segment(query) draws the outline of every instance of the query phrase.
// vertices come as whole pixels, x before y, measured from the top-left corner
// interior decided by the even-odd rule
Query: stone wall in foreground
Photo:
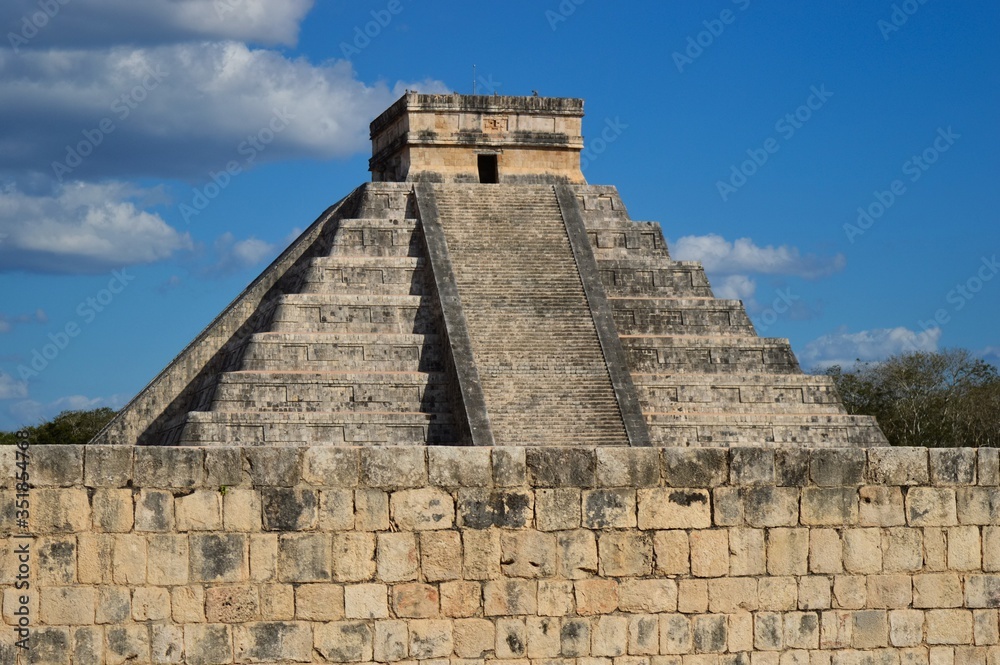
[[[17,538],[14,448],[0,449],[0,587],[3,593],[0,663],[119,663],[430,662],[434,665],[636,665],[999,664],[1000,660],[1000,473],[997,449],[825,449],[821,450],[576,448],[154,448],[57,446],[31,448],[30,539]],[[30,590],[15,589],[18,551],[29,543]],[[25,655],[14,646],[19,611],[30,616],[31,647]]]

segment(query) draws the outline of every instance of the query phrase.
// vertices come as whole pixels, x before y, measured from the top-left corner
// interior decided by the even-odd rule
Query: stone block
[[[439,591],[442,616],[451,618],[472,617],[480,614],[482,607],[482,588],[480,583],[469,581],[453,581],[440,584]]]
[[[978,484],[984,486],[996,486],[1000,485],[1000,448],[990,447],[991,448],[983,447],[978,450],[977,470],[978,472]]]
[[[971,608],[995,608],[1000,607],[1000,575],[968,575],[965,579],[965,606]]]
[[[980,570],[982,566],[980,533],[978,526],[961,526],[948,528],[947,533],[948,563],[949,569],[955,571],[969,571]]]
[[[527,617],[525,622],[527,642],[527,656],[532,659],[543,658],[558,658],[561,650],[560,620],[552,617]]]
[[[959,522],[963,524],[988,525],[1000,524],[1000,489],[993,487],[963,487],[957,489],[957,513]]]
[[[250,534],[249,541],[250,553],[249,557],[250,571],[250,579],[257,582],[277,580],[278,547],[278,534]]]
[[[809,485],[810,475],[810,450],[806,449],[785,448],[775,450],[775,484],[779,486],[803,487]]]
[[[409,652],[409,634],[406,622],[397,620],[390,620],[386,621],[376,621],[374,625],[373,650],[373,657],[376,662],[396,662],[407,659]],[[458,646],[456,641],[456,652]]]
[[[220,489],[224,488],[229,489],[249,482],[249,475],[244,468],[244,462],[243,449],[239,447],[214,447],[205,449],[205,483],[207,487]]]
[[[183,662],[183,627],[167,624],[152,624],[150,628],[150,649],[152,662],[157,664],[178,663]]]
[[[923,541],[924,569],[927,571],[942,571],[947,570],[947,554],[946,529],[935,527],[925,527],[923,530]]]
[[[522,528],[530,522],[533,509],[533,494],[525,491],[490,490],[481,488],[469,489],[462,488],[458,492],[458,525],[473,529],[486,529],[493,527],[516,529]]]
[[[376,540],[374,534],[363,532],[339,532],[332,535],[332,579],[341,582],[351,582],[368,581],[374,579],[376,571],[375,552]]]
[[[303,480],[310,485],[337,488],[353,488],[358,486],[360,449],[356,448],[342,448],[326,446],[311,446],[304,451],[303,458]]]
[[[204,587],[199,586],[180,586],[171,588],[171,619],[178,624],[189,624],[206,622],[204,612],[205,600]],[[124,619],[107,621],[109,623],[121,623]],[[126,600],[128,596],[126,588],[125,593]]]
[[[813,482],[820,487],[834,487],[857,486],[863,484],[864,480],[866,464],[866,451],[859,448],[832,448],[830,449],[815,449],[810,452],[810,475]]]
[[[655,488],[638,490],[638,527],[643,530],[658,529],[696,529],[709,528],[711,524],[711,509],[709,491],[700,489]]]
[[[226,585],[207,588],[205,592],[205,605],[207,621],[211,623],[244,623],[259,618],[260,603],[257,588],[250,585]],[[136,604],[134,595],[133,600],[133,612]]]
[[[668,487],[687,487],[708,488],[717,486],[729,481],[729,454],[726,449],[716,448],[665,448],[661,451],[664,481]]]
[[[878,526],[885,527],[905,525],[905,513],[902,493],[900,488],[895,486],[864,486],[859,489],[860,503],[859,525],[864,526]]]
[[[389,614],[388,607],[388,590],[386,586],[381,584],[357,584],[344,587],[343,592],[344,596],[345,616],[350,619],[379,619],[388,618]]]
[[[767,531],[768,549],[768,555],[767,570],[770,575],[806,575],[809,571],[809,530],[793,528],[775,528]]]
[[[310,583],[294,586],[294,610],[295,618],[304,621],[331,621],[343,619],[345,615],[345,589],[342,585],[329,583]]]
[[[853,487],[808,487],[802,489],[800,510],[801,514],[800,520],[803,525],[818,526],[850,526],[858,523],[859,509],[858,490]]]
[[[143,537],[132,534],[119,534],[114,537],[113,554],[113,580],[119,584],[140,585],[145,583],[147,562],[146,551],[146,541]]]
[[[610,487],[631,488],[655,486],[660,483],[660,451],[652,448],[634,448],[600,447],[596,449],[597,471],[597,487]]]
[[[481,530],[463,530],[463,574],[465,579],[474,580],[498,579],[501,575],[500,563],[501,559],[500,532],[496,529]]]
[[[543,488],[535,491],[535,524],[538,529],[544,531],[551,531],[577,529],[581,524],[581,490],[573,488]]]
[[[823,610],[832,608],[832,581],[829,577],[821,576],[809,576],[799,578],[798,587],[798,610]]]
[[[657,571],[661,574],[670,575],[686,575],[690,573],[690,557],[688,533],[682,530],[654,531],[653,538],[656,566]]]
[[[537,614],[537,583],[532,580],[498,580],[486,582],[483,588],[484,612],[485,616],[532,615]]]
[[[145,488],[191,488],[201,486],[204,480],[204,450],[199,448],[156,446],[139,446],[134,451],[134,486]]]
[[[748,577],[725,577],[710,580],[708,584],[709,611],[713,613],[733,613],[741,610],[752,611],[758,609],[758,584],[756,579]]]
[[[131,595],[128,587],[100,586],[97,591],[97,598],[95,612],[95,623],[100,624],[117,624],[126,623],[131,617]],[[173,615],[178,614],[176,607]]]
[[[730,485],[772,485],[775,481],[775,464],[774,451],[762,448],[733,448],[730,452],[729,466],[730,472]]]
[[[420,533],[420,545],[421,569],[427,582],[435,582],[459,579],[462,574],[462,549],[461,536],[458,531],[425,531]]]
[[[776,651],[784,648],[783,639],[783,623],[781,614],[768,612],[760,612],[755,615],[754,624],[754,645],[756,649],[766,651]]]
[[[799,500],[800,490],[796,488],[772,487],[765,486],[743,488],[741,492],[744,516],[747,524],[754,527],[767,527],[796,526],[799,521]]]
[[[728,529],[729,569],[729,574],[734,576],[757,575],[765,574],[766,569],[766,558],[765,533],[763,529],[740,528]]]
[[[41,586],[72,585],[77,579],[76,571],[77,555],[76,540],[71,536],[37,538],[33,548],[34,554],[29,556],[28,566],[35,565],[35,584]],[[14,586],[16,562],[22,557],[17,551],[24,542],[15,541],[12,545],[2,550],[9,558],[4,561],[10,561],[9,567],[5,565],[10,578],[9,585]]]
[[[312,629],[308,624],[297,622],[270,621],[249,623],[234,627],[233,639],[236,662],[259,662],[266,663],[283,661],[308,662],[312,657],[314,641]]]
[[[844,565],[846,571],[853,573],[876,573],[882,571],[882,543],[881,530],[874,528],[860,528],[858,529],[846,529],[842,532]]]
[[[574,585],[577,613],[581,615],[592,615],[607,614],[614,611],[618,606],[619,601],[618,596],[617,582],[614,580],[595,578],[593,579],[577,580]]]
[[[636,614],[628,617],[628,653],[632,655],[647,655],[654,656],[659,654],[659,617],[654,614]]]
[[[820,644],[821,649],[843,649],[851,646],[852,613],[848,611],[834,611],[821,612],[820,619],[821,623]]]
[[[557,565],[557,545],[555,535],[532,531],[514,531],[501,533],[501,572],[507,577],[540,578],[555,576]]]
[[[402,618],[427,618],[439,616],[440,597],[438,587],[421,583],[407,583],[395,585],[391,588],[392,606],[396,616]]]
[[[731,487],[718,487],[712,490],[713,514],[715,526],[742,526],[745,522],[745,517],[743,499],[741,488]]]
[[[616,657],[626,654],[628,645],[628,620],[625,616],[603,615],[596,618],[592,625],[591,648],[591,656]]]
[[[498,487],[516,487],[524,485],[527,481],[527,469],[525,449],[520,447],[498,447],[491,449],[493,476],[494,484]]]
[[[632,531],[611,532],[601,533],[598,538],[599,564],[600,575],[614,577],[643,576],[651,574],[653,562],[653,550],[652,541],[648,534]]]
[[[574,613],[575,609],[573,582],[565,580],[540,580],[537,589],[537,598],[538,614],[542,616],[564,616]]]
[[[495,642],[494,646],[496,657],[503,660],[510,660],[524,658],[527,652],[527,638],[525,622],[523,619],[507,619],[501,618],[496,621],[495,632]]]
[[[665,654],[685,654],[690,653],[693,647],[693,639],[691,621],[688,617],[681,614],[660,614],[659,619],[659,633],[660,653]]]
[[[920,570],[923,565],[923,542],[921,530],[902,527],[882,530],[883,570],[887,572],[910,572]]]
[[[974,641],[976,645],[993,645],[1000,644],[1000,624],[998,624],[998,611],[994,609],[989,610],[977,610],[973,612],[974,626]]]
[[[983,570],[989,572],[995,572],[1000,571],[1000,526],[985,526],[982,531],[983,545]]]
[[[963,606],[963,596],[961,580],[956,573],[948,572],[946,573],[931,573],[917,574],[912,577],[913,585],[913,607],[930,609],[941,608],[954,608]]]
[[[928,449],[921,447],[874,447],[867,449],[868,463],[867,475],[870,482],[877,485],[898,485],[903,486],[928,484],[930,478]]]
[[[796,578],[787,576],[758,577],[758,595],[759,609],[767,611],[791,611],[796,609],[798,591]]]
[[[971,644],[973,640],[973,616],[971,611],[962,609],[932,609],[925,612],[926,630],[926,644],[931,645],[948,645]]]
[[[87,531],[91,528],[92,521],[90,505],[86,489],[70,488],[39,488],[31,491],[32,508],[29,519],[29,529],[36,534],[71,533]]]
[[[30,473],[31,481],[34,487],[68,487],[82,484],[83,478],[83,457],[84,447],[76,445],[50,445],[32,446],[30,450]]]
[[[972,485],[976,483],[976,468],[977,450],[970,448],[932,448],[928,450],[930,465],[930,480],[935,485]]]
[[[263,487],[260,494],[261,498],[262,518],[263,528],[270,531],[302,531],[314,529],[318,521],[319,494],[316,490],[280,487]]]
[[[371,661],[373,654],[374,635],[371,627],[367,622],[341,621],[322,624],[314,627],[314,647],[325,660],[339,663]]]
[[[42,587],[39,594],[39,617],[42,623],[53,625],[89,625],[94,623],[97,601],[97,590],[91,587],[80,587],[63,586],[59,587]]]
[[[361,481],[364,486],[382,489],[416,488],[425,486],[428,480],[425,459],[425,447],[373,447],[361,449],[360,465]]]
[[[488,487],[492,484],[491,452],[486,448],[443,446],[434,446],[427,449],[429,481],[432,485],[443,487]]]
[[[169,491],[144,489],[139,492],[135,500],[134,527],[136,531],[161,532],[166,532],[174,530],[174,497]]]
[[[422,660],[434,658],[447,658],[452,655],[453,645],[452,622],[445,620],[435,620],[424,619],[409,622],[409,649],[411,658]]]
[[[189,542],[190,554],[190,575],[192,581],[209,582],[239,582],[248,579],[249,572],[248,557],[248,542],[245,534],[203,534],[197,533],[190,536]]]
[[[534,487],[568,487],[587,488],[594,487],[596,483],[596,454],[593,449],[583,448],[549,448],[534,447],[526,449],[526,462],[530,484]]]
[[[322,582],[331,580],[331,549],[330,538],[325,534],[281,534],[278,540],[278,574],[280,581],[293,583]]]
[[[719,577],[729,574],[730,545],[727,530],[707,530],[691,532],[690,539],[691,573],[697,577]]]
[[[708,584],[706,580],[698,579],[680,579],[678,582],[678,611],[685,614],[700,613],[705,613],[708,609]]]
[[[250,477],[255,487],[294,487],[302,480],[302,460],[303,450],[291,447],[259,447],[257,448],[246,448],[244,452],[249,468]]]
[[[461,619],[453,622],[453,642],[455,654],[461,658],[474,659],[486,658],[495,649],[496,631],[493,622],[482,619]]]
[[[888,617],[887,612],[879,610],[864,610],[854,612],[852,616],[852,647],[865,649],[878,648],[888,646]]]
[[[416,534],[403,532],[395,533],[390,532],[377,534],[377,546],[376,563],[378,579],[384,582],[395,582],[415,580],[418,574],[419,566]]]
[[[355,511],[355,528],[360,531],[384,531],[390,529],[389,504],[389,498],[387,493],[380,490],[368,489],[360,489],[355,491],[354,497]]]
[[[403,531],[418,531],[440,529],[451,529],[454,525],[455,512],[454,501],[450,494],[436,488],[422,488],[394,492],[390,499],[390,510],[393,522]]]
[[[696,653],[718,653],[726,651],[728,639],[728,624],[727,617],[723,615],[701,615],[693,617],[692,624],[692,640],[693,648]]]
[[[624,612],[651,614],[676,611],[678,596],[677,584],[675,580],[669,579],[628,579],[618,582],[618,609]]]
[[[591,640],[591,627],[588,619],[577,619],[563,620],[560,630],[561,654],[564,658],[573,658],[590,656]]]
[[[114,553],[115,539],[119,537],[106,534],[81,533],[76,535],[76,569],[77,581],[86,584],[112,583],[113,579]],[[3,548],[0,544],[0,555],[4,554]]]
[[[150,637],[148,625],[129,625],[108,627],[105,632],[106,648],[105,657],[108,665],[119,665],[123,663],[140,662],[148,662],[150,658]],[[229,661],[214,661],[200,660],[201,653],[190,648],[186,648],[188,655],[187,662],[202,665],[213,665]],[[33,641],[33,650],[45,652],[44,647],[40,648],[39,642],[44,643],[44,638],[40,639],[36,631]],[[48,662],[65,662],[64,659],[53,659]]]
[[[134,447],[128,446],[91,445],[85,447],[84,456],[84,484],[89,487],[114,488],[124,488],[132,480],[133,458]]]
[[[912,647],[919,646],[923,640],[924,612],[917,610],[900,609],[889,612],[889,643],[895,647]]]
[[[197,490],[190,494],[176,498],[174,506],[176,525],[178,531],[214,531],[222,528],[222,498],[219,492],[212,490]]]
[[[223,523],[227,531],[259,531],[262,527],[262,509],[260,497],[257,491],[248,489],[228,489],[222,497],[223,503]]]
[[[905,574],[889,574],[887,575],[870,575],[867,579],[867,607],[878,609],[899,609],[909,607],[912,600],[912,585],[910,576]]]
[[[596,529],[619,528],[632,528],[636,526],[636,505],[635,492],[631,490],[591,490],[582,492],[583,524],[585,528]]]
[[[186,661],[189,665],[224,665],[233,661],[232,638],[230,627],[223,624],[190,624],[184,626],[184,641]],[[139,657],[140,663],[143,658]]]
[[[179,535],[165,534],[154,534],[147,537],[146,578],[150,584],[162,586],[184,585],[188,583],[189,571],[189,549],[187,537]]]

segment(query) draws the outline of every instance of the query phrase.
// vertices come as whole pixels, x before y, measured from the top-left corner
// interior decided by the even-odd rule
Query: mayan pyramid
[[[372,179],[332,206],[247,288],[96,437],[95,442],[152,445],[450,445],[867,446],[887,444],[873,418],[847,415],[829,378],[803,374],[786,339],[759,338],[740,301],[715,298],[700,263],[672,261],[658,223],[632,221],[615,187],[587,185],[581,171],[583,101],[574,98],[407,94],[371,123]]]

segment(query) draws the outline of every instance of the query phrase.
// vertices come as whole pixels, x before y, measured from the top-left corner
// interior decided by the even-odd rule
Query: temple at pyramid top
[[[579,99],[407,94],[372,122],[372,178],[329,208],[142,390],[95,439],[98,443],[147,445],[350,446],[357,445],[658,446],[856,446],[887,445],[873,418],[847,414],[830,378],[803,374],[787,339],[759,338],[741,301],[716,298],[700,263],[672,260],[659,224],[632,220],[615,187],[586,184],[581,172],[583,102]]]
[[[583,100],[566,98],[446,95],[409,92],[371,123],[372,156],[369,165],[373,182],[492,183],[514,184],[585,183],[580,166],[580,153],[584,146],[582,134]]]

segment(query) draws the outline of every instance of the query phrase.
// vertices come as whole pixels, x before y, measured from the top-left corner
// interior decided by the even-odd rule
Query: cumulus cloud
[[[20,398],[26,397],[28,393],[26,382],[16,380],[15,378],[8,374],[0,372],[0,400]]]
[[[9,26],[6,45],[21,51],[32,48],[48,48],[55,44],[85,47],[112,44],[152,44],[196,40],[236,40],[266,44],[296,45],[300,23],[314,5],[314,0],[141,0],[88,0],[82,2],[23,0],[5,0],[0,6],[0,25]],[[40,16],[44,11],[43,6],[47,6],[49,17]]]
[[[251,236],[243,240],[237,240],[232,233],[227,232],[215,240],[213,247],[214,259],[212,264],[202,272],[207,276],[226,276],[257,265],[267,259],[273,258],[276,254],[278,249],[275,245]]]
[[[365,84],[357,79],[351,64],[343,60],[314,64],[303,58],[291,59],[276,51],[254,48],[235,42],[166,45],[152,48],[118,47],[104,51],[35,51],[19,56],[0,50],[0,153],[0,171],[19,174],[27,172],[63,179],[137,178],[142,176],[202,181],[234,160],[246,169],[263,162],[307,158],[324,159],[347,156],[368,148],[368,123],[408,88],[431,92],[445,92],[444,85],[433,81]]]
[[[716,297],[726,299],[743,300],[749,307],[749,303],[753,302],[753,298],[756,291],[756,281],[745,275],[727,275],[713,284],[713,291]]]
[[[180,233],[156,215],[139,209],[134,200],[143,196],[143,190],[121,183],[112,182],[101,184],[76,183],[59,187],[50,195],[25,194],[11,184],[0,190],[0,231],[8,236],[0,246],[0,270],[19,270],[56,273],[84,273],[102,272],[127,265],[155,262],[167,258],[177,251],[192,248],[190,235]]]
[[[102,407],[108,407],[118,410],[126,403],[127,399],[124,395],[116,394],[109,397],[100,397],[92,398],[82,395],[71,395],[62,397],[46,403],[31,399],[24,400],[11,404],[9,411],[16,421],[24,425],[30,425],[49,420],[64,411],[71,411],[90,410]]]
[[[823,257],[812,254],[803,255],[797,248],[788,245],[760,247],[749,238],[740,238],[731,243],[717,233],[700,236],[683,236],[673,243],[671,253],[676,260],[692,260],[701,261],[707,271],[722,274],[761,274],[797,276],[808,279],[815,279],[827,276],[842,270],[846,264],[846,257],[840,253],[830,257]]]
[[[845,330],[823,336],[807,344],[800,355],[803,366],[824,368],[834,365],[851,366],[857,361],[866,362],[883,360],[889,356],[905,352],[920,351],[937,351],[942,329],[936,327],[920,333],[904,327],[891,328],[866,330],[852,333]]]

